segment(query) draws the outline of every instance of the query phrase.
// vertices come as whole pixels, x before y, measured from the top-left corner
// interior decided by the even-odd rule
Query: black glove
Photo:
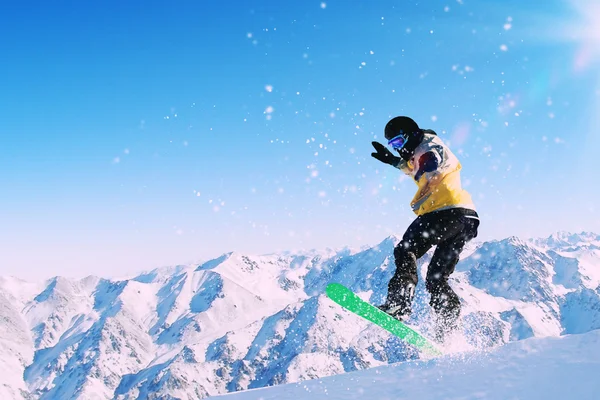
[[[371,153],[372,157],[373,157],[382,162],[391,165],[395,167],[400,163],[401,159],[400,157],[394,156],[392,152],[390,151],[383,145],[378,142],[373,141],[372,144],[377,152]]]

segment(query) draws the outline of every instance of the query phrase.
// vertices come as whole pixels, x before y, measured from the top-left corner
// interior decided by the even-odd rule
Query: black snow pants
[[[395,247],[394,252],[396,270],[388,286],[388,301],[401,305],[404,309],[403,314],[410,314],[414,291],[418,281],[417,268],[417,260],[433,247],[437,245],[427,271],[426,280],[426,288],[431,295],[430,305],[438,316],[447,324],[454,324],[460,313],[460,300],[448,283],[449,276],[453,273],[464,245],[478,235],[479,219],[475,211],[463,208],[454,208],[428,213],[420,216],[410,225],[399,244]]]

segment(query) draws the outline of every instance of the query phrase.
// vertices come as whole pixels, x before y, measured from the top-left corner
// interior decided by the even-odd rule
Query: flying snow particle
[[[253,36],[253,34],[249,32],[249,33],[246,34],[247,38],[252,38]]]
[[[449,12],[450,11],[450,7],[449,6],[445,6],[444,9],[445,12]]]
[[[322,8],[320,9],[325,9],[327,5],[326,4],[325,2],[321,2],[320,7]]]
[[[438,118],[437,116],[433,115],[432,117],[431,115],[431,120],[434,122],[436,122]]]
[[[272,106],[267,106],[264,112],[265,114],[269,114],[273,113],[274,109]]]
[[[120,163],[120,159],[119,157],[115,157],[113,160],[113,164],[117,164]]]
[[[503,51],[508,51],[508,49],[507,45],[503,44],[500,46],[500,50]]]
[[[266,85],[265,88],[266,91],[270,93],[271,92],[273,91],[273,86],[271,85]]]
[[[513,18],[509,16],[507,19],[507,21],[504,25],[504,29],[508,31],[509,30],[512,28],[512,24]]]

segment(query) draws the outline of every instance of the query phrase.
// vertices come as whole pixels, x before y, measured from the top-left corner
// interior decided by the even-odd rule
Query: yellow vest
[[[413,157],[408,162],[402,161],[397,167],[407,174],[414,178],[419,169],[418,161],[422,155],[428,152],[434,152],[438,160],[438,167],[435,171],[424,173],[417,182],[418,190],[411,202],[411,206],[416,215],[420,215],[439,210],[460,207],[475,210],[475,206],[469,193],[462,188],[460,176],[461,165],[457,158],[443,142],[436,135],[426,134],[423,141],[415,150]]]

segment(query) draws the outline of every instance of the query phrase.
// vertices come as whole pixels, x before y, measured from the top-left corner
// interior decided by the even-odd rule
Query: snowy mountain
[[[159,269],[124,280],[110,280],[93,277],[77,280],[57,277],[41,283],[25,282],[8,276],[0,279],[0,399],[24,398],[38,399],[196,399],[237,391],[334,375],[419,358],[418,354],[403,342],[337,306],[322,294],[328,282],[342,282],[373,303],[382,302],[394,268],[392,252],[399,238],[392,236],[373,247],[274,254],[258,256],[230,253],[198,266],[183,266]],[[463,302],[462,330],[459,350],[486,349],[529,338],[584,333],[600,328],[600,236],[592,233],[573,234],[561,232],[544,239],[524,240],[512,237],[504,240],[469,244],[451,280]],[[416,295],[415,312],[410,321],[426,334],[430,331],[428,297],[421,278]],[[424,274],[429,255],[421,261],[420,274]]]

